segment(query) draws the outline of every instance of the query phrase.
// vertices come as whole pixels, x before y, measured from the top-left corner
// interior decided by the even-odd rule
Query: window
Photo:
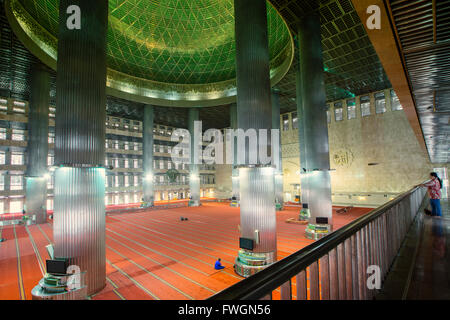
[[[375,94],[375,105],[376,113],[378,114],[385,113],[386,111],[386,103],[385,96],[384,92],[380,92]]]
[[[159,167],[160,169],[164,169],[164,161],[162,160],[160,160]]]
[[[298,129],[298,119],[297,112],[293,112],[292,115],[292,128],[294,129]]]
[[[125,187],[129,187],[129,176],[127,175],[125,176],[124,177],[124,185]]]
[[[5,153],[4,151],[0,151],[0,165],[4,165],[5,163]]]
[[[55,133],[53,132],[49,132],[48,141],[48,143],[55,143]]]
[[[24,157],[23,153],[21,153],[13,152],[11,155],[11,165],[23,165],[24,163]]]
[[[4,189],[4,175],[2,174],[0,174],[0,190],[3,191]]]
[[[327,122],[330,123],[331,123],[331,112],[328,110],[326,111],[327,115]]]
[[[120,185],[119,181],[119,177],[120,176],[116,175],[114,177],[114,185],[115,187],[119,187]]]
[[[124,168],[129,168],[129,161],[130,160],[126,159],[124,161]]]
[[[7,100],[5,99],[0,99],[0,110],[5,111],[7,111]]]
[[[137,175],[135,175],[133,179],[134,181],[134,186],[139,186],[139,180]]]
[[[13,190],[22,190],[23,188],[23,176],[21,175],[12,175],[10,178],[10,189]]]
[[[403,108],[394,90],[392,90],[390,91],[391,95],[391,107],[392,111],[396,111],[403,110]]]
[[[24,141],[25,139],[24,130],[13,129],[12,132],[12,140],[17,141]]]
[[[356,117],[356,106],[355,99],[351,99],[347,100],[347,118],[348,120],[357,118]]]
[[[51,190],[52,189],[54,188],[54,176],[52,176],[48,179],[47,184],[47,188]]]
[[[125,150],[129,150],[129,142],[124,142],[124,148]]]
[[[363,117],[370,116],[371,113],[370,108],[370,97],[368,96],[363,96],[360,98],[361,116]]]
[[[49,117],[54,118],[55,116],[56,109],[53,107],[49,107]]]
[[[0,139],[2,140],[6,140],[7,130],[6,128],[0,128]]]
[[[17,213],[22,212],[23,208],[23,201],[21,200],[12,200],[10,203],[10,213]]]
[[[117,140],[113,142],[113,148],[115,149],[119,149],[119,140],[118,142]]]
[[[54,156],[52,155],[48,155],[47,161],[47,165],[50,166],[52,166],[54,163]]]
[[[24,102],[16,101],[14,101],[13,104],[13,111],[19,113],[25,113],[25,109],[26,105]]]
[[[139,164],[138,159],[133,159],[133,167],[137,169],[138,167],[139,169]]]
[[[342,121],[343,119],[343,111],[342,102],[338,102],[334,104],[335,121]]]
[[[289,116],[288,114],[284,114],[282,117],[283,131],[285,131],[289,130]]]
[[[139,150],[139,143],[135,142],[134,145],[134,150],[137,151]]]

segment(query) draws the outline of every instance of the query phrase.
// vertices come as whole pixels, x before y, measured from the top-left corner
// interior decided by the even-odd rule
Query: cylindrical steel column
[[[57,100],[55,134],[55,165],[59,166],[55,173],[54,228],[55,257],[68,258],[71,264],[79,267],[82,272],[86,272],[87,291],[89,295],[99,291],[105,286],[106,267],[105,246],[105,171],[104,167],[105,151],[106,89],[106,38],[108,23],[108,0],[95,1],[87,0],[59,0],[59,22],[57,76]],[[67,8],[75,4],[81,9],[81,29],[69,29],[66,22],[68,17]]]
[[[306,236],[317,239],[328,233],[328,228],[332,223],[331,188],[329,168],[330,169],[328,134],[326,110],[326,96],[324,83],[322,49],[319,16],[312,14],[303,17],[298,27],[300,62],[300,69],[297,78],[298,94],[301,95],[297,98],[298,104],[299,128],[301,159],[301,180],[302,202],[307,203],[311,213],[310,223],[306,231]],[[318,218],[328,218],[328,224],[316,223]]]
[[[278,143],[279,149],[274,151],[276,152],[273,156],[276,165],[275,172],[275,201],[277,210],[283,210],[284,205],[283,194],[283,177],[282,162],[281,143],[280,120],[280,107],[279,96],[280,92],[279,89],[274,88],[272,91],[272,129],[277,130],[279,134],[278,137],[279,138]]]
[[[232,176],[232,201],[231,206],[239,206],[240,195],[239,186],[239,169],[237,166],[237,140],[234,135],[232,136],[233,142],[233,153]],[[237,105],[233,103],[230,107],[230,129],[236,130],[238,125],[237,122]]]
[[[190,174],[189,179],[190,193],[190,197],[189,206],[200,206],[200,176],[199,163],[201,148],[201,139],[199,142],[199,137],[195,134],[196,130],[195,122],[199,120],[199,108],[190,108],[188,118],[188,128],[190,135],[191,142],[190,161]]]
[[[26,214],[35,216],[37,224],[45,223],[47,219],[46,201],[47,197],[47,168],[48,146],[48,128],[49,122],[48,118],[50,97],[50,74],[48,69],[41,64],[35,64],[32,69],[28,124],[28,147],[27,149],[28,159],[26,175]]]
[[[153,148],[154,142],[153,138],[154,118],[154,110],[153,106],[148,105],[144,107],[143,132],[143,171],[144,169],[143,178],[143,201],[146,207],[150,207],[154,205],[154,185],[153,162]]]
[[[265,0],[234,0],[235,18],[237,83],[237,113],[238,129],[246,130],[256,130],[258,138],[258,150],[260,146],[270,155],[270,144],[262,147],[259,133],[259,129],[266,130],[269,137],[272,126],[272,111],[269,66],[268,34],[267,25],[267,9]],[[248,276],[260,270],[275,261],[277,248],[276,239],[276,219],[274,185],[274,169],[271,165],[263,164],[259,156],[256,164],[251,164],[249,154],[250,146],[247,142],[244,149],[238,148],[240,152],[246,152],[244,163],[239,163],[241,218],[241,237],[253,240],[253,250],[248,250],[241,249],[236,260],[236,271],[243,276]],[[257,260],[257,266],[253,262]]]

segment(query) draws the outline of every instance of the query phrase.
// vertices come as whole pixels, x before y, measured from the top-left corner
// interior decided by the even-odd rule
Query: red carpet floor
[[[178,208],[112,215],[107,217],[106,257],[107,261],[107,285],[103,290],[91,299],[204,299],[243,279],[233,272],[233,264],[238,248],[238,240],[239,208],[231,208],[227,203],[205,203],[201,208]],[[45,261],[48,257],[45,247],[52,240],[52,227],[50,222],[44,225],[28,226],[6,226],[1,229],[0,237],[7,238],[6,242],[0,243],[0,300],[31,299],[31,290],[38,282],[45,272]],[[285,223],[286,219],[298,216],[299,208],[288,208],[277,214],[278,259],[281,259],[313,242],[304,237],[305,226]],[[343,214],[334,214],[334,230],[338,229],[371,210],[367,208],[353,208],[350,212]],[[220,271],[214,270],[213,265],[219,256],[226,268]],[[187,217],[188,221],[180,221],[180,216]],[[295,280],[292,288],[295,294]],[[279,292],[274,293],[275,300]]]

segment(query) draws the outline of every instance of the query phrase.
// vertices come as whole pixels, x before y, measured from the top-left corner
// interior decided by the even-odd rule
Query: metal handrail
[[[396,198],[378,208],[363,216],[325,237],[315,242],[285,258],[273,264],[265,269],[250,277],[241,281],[230,287],[210,297],[209,300],[253,300],[260,299],[279,287],[295,276],[335,248],[340,244],[373,221],[404,200],[420,187],[414,187],[414,188],[400,195]]]

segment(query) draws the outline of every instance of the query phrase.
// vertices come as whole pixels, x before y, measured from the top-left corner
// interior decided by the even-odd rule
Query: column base
[[[317,240],[322,238],[326,236],[331,233],[331,225],[317,224],[313,224],[309,223],[305,231],[305,235],[307,239]]]
[[[197,207],[201,205],[199,200],[189,200],[188,205],[190,207]]]
[[[154,207],[154,203],[153,202],[149,203],[151,202],[143,202],[140,207],[141,208],[149,208]]]
[[[32,300],[87,300],[87,287],[82,281],[77,288],[69,289],[67,281],[69,280],[70,275],[59,276],[51,275],[47,275],[40,280],[38,285],[33,288],[31,292],[32,296]],[[79,278],[84,280],[82,274]]]
[[[309,224],[310,217],[310,213],[308,209],[302,209],[299,214],[299,221],[301,221],[308,222]]]
[[[238,251],[238,256],[235,261],[234,269],[237,274],[245,278],[249,277],[264,269],[274,263],[276,259],[276,256],[274,252],[264,253],[256,253],[246,250],[242,249]]]
[[[26,177],[26,195],[25,199],[26,209],[25,215],[36,224],[43,224],[47,222],[47,210],[46,206],[47,196],[47,180],[43,177]]]
[[[235,200],[232,200],[230,204],[230,207],[240,207],[240,205],[239,201]]]

